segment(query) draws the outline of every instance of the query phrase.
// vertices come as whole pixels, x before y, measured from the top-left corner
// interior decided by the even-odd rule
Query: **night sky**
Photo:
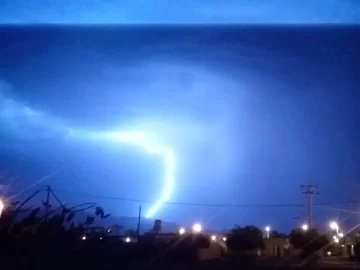
[[[305,24],[314,23],[318,24],[327,23],[345,24],[359,23],[360,17],[360,10],[358,0],[237,0],[178,0],[169,2],[168,0],[65,0],[58,1],[50,0],[33,0],[29,1],[17,0],[0,0],[0,23],[123,23],[138,23],[142,24],[157,23],[185,24],[192,23],[214,23],[218,24],[239,23],[244,24],[273,23],[298,23]]]
[[[101,132],[124,130],[144,130],[159,142],[171,146],[176,154],[176,183],[170,202],[162,207],[156,217],[181,224],[202,221],[206,226],[219,229],[239,225],[253,224],[260,227],[268,225],[286,231],[296,224],[295,216],[306,220],[305,207],[282,206],[268,207],[273,204],[305,204],[307,199],[300,188],[300,184],[318,184],[320,193],[314,203],[337,203],[359,199],[360,189],[360,129],[359,110],[360,27],[348,25],[297,25],[217,26],[188,24],[183,26],[77,25],[2,25],[0,29],[0,182],[12,186],[6,197],[28,186],[49,174],[53,175],[30,190],[49,184],[65,202],[98,202],[115,215],[136,216],[139,203],[146,210],[150,201],[156,200],[163,185],[164,163],[136,147],[109,142],[96,142],[70,135],[70,131]],[[0,23],[62,22],[91,22],[96,16],[89,12],[79,21],[67,14],[61,22],[57,13],[45,14],[43,6],[27,3],[26,11],[17,1],[0,1]],[[315,206],[315,224],[322,226],[333,217],[353,225],[355,215],[343,210],[357,210],[357,204]],[[356,1],[341,1],[336,18],[329,10],[320,14],[324,20],[309,22],[352,23],[356,18],[356,7],[346,17],[342,12]],[[150,15],[143,20],[130,19],[135,23],[156,22]],[[294,22],[305,22],[312,13],[303,13]],[[95,22],[120,22],[111,17]],[[31,8],[38,11],[37,20],[31,13]],[[92,0],[89,8],[100,3]],[[254,16],[248,22],[259,23]],[[185,18],[173,22],[186,23]],[[279,21],[266,19],[270,23]]]

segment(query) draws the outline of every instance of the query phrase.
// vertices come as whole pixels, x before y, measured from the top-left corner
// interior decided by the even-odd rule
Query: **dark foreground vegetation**
[[[265,260],[254,255],[251,251],[264,249],[264,239],[262,231],[254,226],[236,227],[227,234],[227,247],[233,251],[230,255],[224,256],[216,261],[198,261],[197,250],[201,248],[210,248],[209,236],[198,234],[192,234],[181,236],[175,234],[164,237],[158,237],[159,230],[137,237],[131,236],[133,241],[126,241],[126,236],[118,236],[109,234],[107,230],[89,231],[88,227],[97,219],[103,219],[109,216],[102,208],[94,204],[84,204],[68,207],[60,203],[60,207],[54,209],[46,200],[41,207],[29,209],[24,208],[25,203],[7,203],[0,217],[0,257],[1,269],[35,269],[40,270],[65,269],[69,270],[74,269],[169,269],[173,270],[182,269],[289,269],[294,267],[292,258],[272,260]],[[290,237],[291,245],[301,250],[300,258],[305,259],[314,258],[319,250],[326,248],[330,244],[326,237],[313,229],[306,232],[296,229],[288,236],[274,232],[272,237]],[[74,216],[79,212],[92,210],[82,223],[74,223]],[[305,269],[312,269],[308,264],[304,265]]]
[[[103,219],[109,216],[102,208],[94,204],[84,204],[68,207],[60,203],[60,207],[55,208],[49,204],[49,200],[43,202],[43,206],[38,208],[26,209],[25,204],[28,200],[21,204],[19,202],[7,203],[1,214],[0,221],[0,260],[2,269],[76,269],[124,269],[147,268],[158,263],[196,261],[196,248],[202,247],[207,248],[210,244],[208,237],[201,235],[188,235],[181,238],[175,234],[165,239],[158,239],[156,232],[146,234],[139,237],[134,237],[134,232],[131,232],[131,242],[126,242],[126,236],[111,235],[107,229],[94,231],[88,229],[98,219]],[[89,214],[82,223],[75,222],[74,218],[77,213],[85,211]]]

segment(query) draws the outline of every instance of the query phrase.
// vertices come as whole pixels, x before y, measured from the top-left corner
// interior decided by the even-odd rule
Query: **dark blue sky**
[[[359,59],[360,31],[358,27],[243,26],[203,27],[159,26],[155,27],[83,26],[2,26],[0,30],[0,170],[6,175],[19,177],[13,187],[27,186],[48,173],[60,170],[59,174],[45,181],[56,189],[75,192],[58,194],[66,201],[97,201],[116,215],[136,215],[138,203],[87,196],[77,192],[89,193],[105,196],[155,201],[162,184],[162,163],[136,148],[119,146],[111,143],[96,143],[68,138],[64,133],[65,126],[75,129],[100,131],[130,129],[149,129],[158,140],[172,146],[177,154],[176,186],[170,201],[207,204],[254,204],[305,203],[305,198],[300,189],[300,184],[317,183],[321,193],[315,202],[338,202],[357,199],[360,191],[359,179],[359,95],[358,91],[360,63]],[[240,224],[272,225],[283,230],[295,225],[291,217],[298,216],[305,220],[305,209],[289,207],[263,208],[219,207],[168,205],[161,209],[159,216],[165,220],[188,223],[198,219],[211,226],[219,228]],[[323,208],[316,208],[316,223],[323,224],[333,217],[346,218],[348,214]],[[354,204],[340,207],[355,208]]]

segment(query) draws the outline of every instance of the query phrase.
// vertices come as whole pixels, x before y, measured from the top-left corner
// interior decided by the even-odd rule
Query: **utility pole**
[[[307,195],[308,201],[308,224],[309,228],[312,228],[312,223],[313,219],[312,214],[312,202],[313,204],[312,196],[318,194],[320,194],[315,190],[318,188],[317,185],[311,184],[307,184],[309,185],[301,185],[301,188],[306,190],[303,193]]]
[[[139,209],[138,221],[137,228],[137,237],[139,242],[140,230],[141,216],[141,211],[142,211],[141,207],[142,208],[140,204]]]
[[[49,213],[50,203],[50,194],[51,190],[49,186],[46,186],[47,196],[47,198],[45,204],[45,221],[47,221]]]

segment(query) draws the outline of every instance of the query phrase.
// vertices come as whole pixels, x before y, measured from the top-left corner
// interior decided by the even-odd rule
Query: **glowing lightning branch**
[[[165,202],[169,200],[174,188],[175,176],[174,178],[175,168],[175,155],[173,149],[165,145],[161,145],[151,141],[145,134],[136,132],[108,132],[106,133],[94,133],[90,134],[91,138],[96,139],[102,139],[128,144],[132,144],[140,147],[147,152],[155,155],[159,155],[163,158],[164,166],[164,184],[162,192],[160,197],[150,208],[145,215],[146,218],[151,218],[161,207]]]
[[[161,156],[164,163],[164,186],[160,197],[151,207],[147,212],[145,217],[149,218],[155,215],[164,203],[169,200],[174,188],[175,176],[175,153],[170,147],[157,143],[149,138],[145,133],[141,132],[90,132],[86,130],[76,129],[68,127],[60,120],[41,111],[35,110],[18,101],[4,95],[2,90],[7,89],[7,85],[0,80],[0,125],[4,131],[7,127],[11,134],[23,138],[24,134],[32,134],[34,136],[46,135],[48,138],[66,134],[66,138],[72,138],[96,140],[100,141],[105,140],[113,141],[125,144],[132,144],[140,147],[148,153]],[[34,132],[41,130],[41,134]],[[23,131],[27,128],[26,132]]]

